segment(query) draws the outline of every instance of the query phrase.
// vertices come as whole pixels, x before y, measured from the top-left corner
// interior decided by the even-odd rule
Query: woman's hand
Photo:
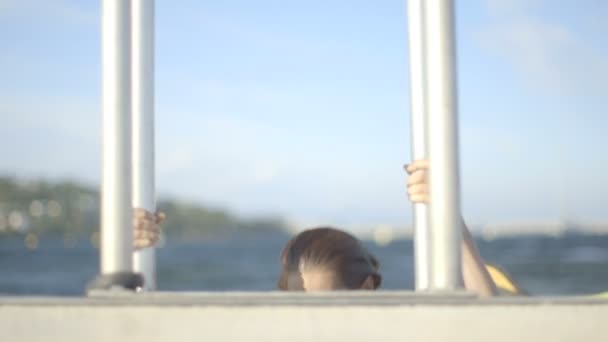
[[[463,278],[466,289],[473,291],[484,297],[497,295],[497,289],[485,266],[468,228],[462,218],[461,225],[463,231],[462,248],[462,270]],[[408,176],[407,189],[408,187],[408,196],[413,203],[429,203],[428,172],[429,164],[427,159],[415,160],[412,164],[404,166]]]
[[[407,189],[409,199],[414,203],[428,203],[429,199],[428,174],[428,160],[424,159],[417,160],[410,164],[404,166],[404,167],[408,174]]]
[[[165,217],[165,213],[159,212],[153,214],[141,208],[134,208],[133,215],[133,223],[134,235],[133,244],[135,249],[140,249],[150,247],[157,243],[159,239],[161,231],[160,223],[164,221]]]

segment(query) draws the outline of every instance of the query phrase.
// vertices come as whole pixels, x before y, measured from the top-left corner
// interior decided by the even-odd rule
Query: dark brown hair
[[[379,288],[382,276],[378,273],[379,263],[365,248],[357,238],[343,231],[328,227],[321,227],[303,231],[287,243],[281,254],[282,268],[278,284],[280,290],[290,290],[288,279],[290,274],[297,274],[302,271],[302,267],[318,267],[333,272],[343,289],[360,289],[367,278],[371,277],[373,281],[373,289]]]

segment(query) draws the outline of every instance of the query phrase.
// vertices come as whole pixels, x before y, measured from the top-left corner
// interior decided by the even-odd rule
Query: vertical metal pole
[[[412,160],[427,159],[426,123],[427,119],[426,104],[427,100],[426,93],[426,62],[425,53],[424,0],[407,0],[409,60],[410,90],[411,130]],[[430,282],[429,266],[430,262],[430,243],[427,210],[427,204],[417,203],[414,207],[414,234],[415,284],[416,290],[427,290]]]
[[[430,288],[434,290],[452,290],[462,286],[461,267],[461,244],[462,234],[460,214],[457,111],[455,47],[453,4],[452,0],[425,0],[425,10],[427,77],[427,96],[429,153],[430,201],[429,209],[431,225],[431,281]]]
[[[133,115],[132,140],[133,194],[133,207],[142,208],[152,213],[156,211],[155,194],[154,151],[154,0],[132,0],[132,105]],[[154,247],[150,247],[133,252],[133,270],[144,275],[144,290],[156,290],[156,264]]]
[[[102,137],[102,178],[101,201],[101,271],[102,275],[130,272],[132,267],[132,244],[131,175],[131,109],[130,86],[130,2],[121,0],[103,0],[102,5]]]

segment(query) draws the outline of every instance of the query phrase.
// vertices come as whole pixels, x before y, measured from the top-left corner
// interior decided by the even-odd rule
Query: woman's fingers
[[[160,211],[156,213],[155,218],[156,223],[160,224],[161,223],[166,219],[166,214],[164,212],[160,212]]]
[[[427,184],[418,184],[408,187],[408,196],[411,198],[415,196],[428,196],[428,188]]]
[[[156,220],[156,215],[151,213],[148,211],[144,209],[140,208],[134,208],[133,211],[133,218],[136,219],[145,220],[149,220],[151,221]]]
[[[421,159],[415,161],[408,165],[403,166],[408,173],[409,174],[411,174],[419,170],[424,170],[428,169],[429,164],[427,159]]]
[[[429,164],[427,159],[420,159],[422,160],[417,160],[410,164],[404,167],[408,174],[407,186],[408,196],[411,201],[415,203],[428,203],[429,197],[428,190],[428,168]]]
[[[157,226],[149,226],[143,225],[145,226],[140,226],[135,228],[134,232],[134,236],[137,237],[141,237],[146,238],[150,237],[159,236],[160,234],[160,228]]]
[[[165,218],[165,213],[160,212],[153,214],[143,209],[135,208],[133,218],[133,227],[136,229],[150,229],[161,230],[159,225]]]
[[[407,182],[407,184],[408,188],[414,185],[423,184],[427,184],[427,172],[424,170],[419,170],[409,175]]]
[[[134,239],[133,244],[136,249],[144,248],[152,246],[159,240],[161,232],[161,228],[159,224],[165,219],[165,213],[159,212],[153,214],[141,208],[134,208],[133,215],[133,230],[134,228],[133,237]]]
[[[136,249],[140,249],[150,247],[154,245],[158,240],[158,238],[154,239],[147,239],[141,238],[138,238],[134,239],[134,246]]]
[[[153,246],[159,240],[160,236],[160,229],[156,226],[152,226],[148,225],[134,231],[134,241],[133,241],[135,249],[145,248]]]
[[[428,185],[426,184],[416,184],[409,187],[408,188],[408,195],[413,195],[424,194],[428,193]]]
[[[133,230],[135,233],[140,232],[147,232],[153,234],[160,234],[160,227],[158,224],[150,222],[138,222],[133,226]]]
[[[429,202],[429,198],[428,194],[415,194],[417,195],[412,195],[410,196],[410,200],[414,203],[421,203],[428,204]]]
[[[154,214],[144,209],[140,208],[134,208],[133,215],[134,219],[149,220],[157,222],[155,223],[160,223],[164,221],[167,215],[163,212],[158,211]]]
[[[408,187],[408,196],[410,200],[414,203],[428,203],[429,198],[428,189],[428,185],[426,184],[418,184]]]

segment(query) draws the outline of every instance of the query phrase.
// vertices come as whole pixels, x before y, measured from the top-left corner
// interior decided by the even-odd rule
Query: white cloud
[[[552,3],[536,1],[534,5],[521,1],[510,2],[493,0],[486,1],[492,19],[488,25],[479,29],[479,38],[483,46],[510,62],[520,74],[521,78],[535,89],[545,93],[560,95],[596,95],[603,94],[608,86],[608,57],[602,49],[603,43],[581,33],[582,28],[573,27],[532,14],[534,6],[552,6]],[[581,7],[584,15],[593,16],[591,7]]]
[[[14,9],[14,8],[18,3],[17,1],[13,0],[0,0],[0,13],[9,11]]]
[[[82,2],[63,0],[0,0],[0,18],[3,16],[14,16],[25,17],[31,19],[43,19],[55,22],[74,24],[82,24],[87,25],[99,23],[98,13],[94,10],[88,9],[83,6]]]
[[[543,0],[482,0],[485,6],[489,12],[495,15],[502,15],[516,13],[520,13],[527,10],[535,8],[542,4]]]
[[[99,117],[91,106],[84,104],[77,98],[66,98],[62,99],[32,96],[32,98],[0,97],[0,117],[2,121],[0,128],[0,142],[2,158],[0,165],[0,174],[12,174],[22,177],[67,178],[88,182],[98,182],[100,162]]]
[[[65,135],[77,139],[97,142],[100,137],[100,127],[101,123],[100,110],[95,103],[77,96],[64,96],[35,94],[18,96],[14,94],[10,96],[0,96],[0,115],[4,126],[10,127],[35,128],[44,128],[55,131],[59,134]]]

